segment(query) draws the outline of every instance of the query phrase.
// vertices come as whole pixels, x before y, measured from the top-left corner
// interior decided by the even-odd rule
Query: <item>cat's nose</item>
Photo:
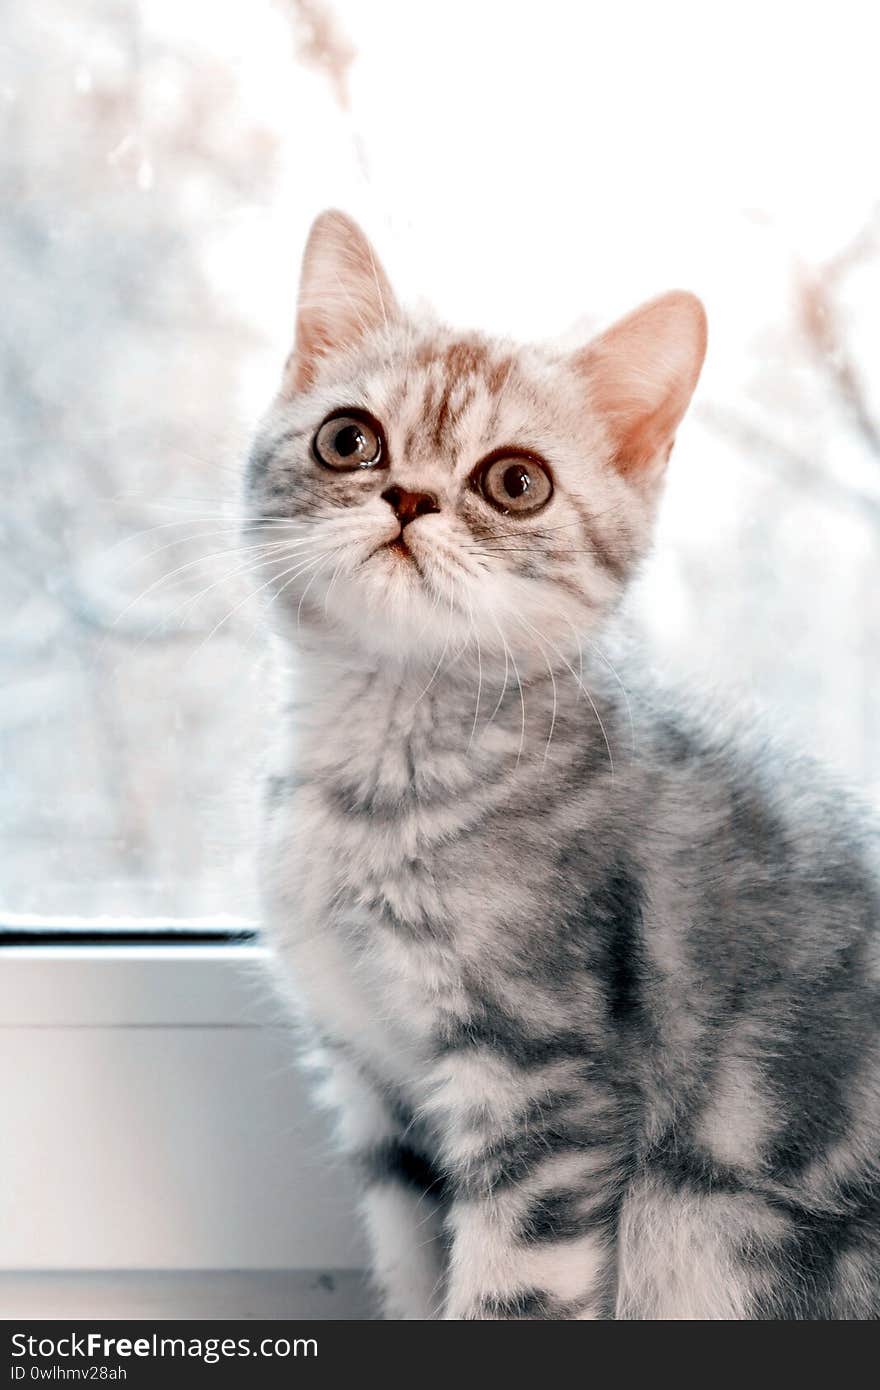
[[[437,498],[432,494],[424,492],[412,492],[397,486],[391,486],[380,495],[389,504],[403,527],[416,518],[430,513],[439,512],[440,508]]]

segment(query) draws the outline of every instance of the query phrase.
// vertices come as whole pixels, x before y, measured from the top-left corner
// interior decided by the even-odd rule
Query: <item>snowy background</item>
[[[637,609],[660,663],[765,706],[788,735],[818,752],[874,797],[880,796],[880,214],[876,51],[870,7],[860,4],[599,4],[377,0],[81,0],[5,0],[0,38],[0,270],[0,457],[6,502],[0,514],[0,910],[38,914],[253,914],[252,834],[267,668],[226,513],[250,427],[271,397],[291,337],[299,252],[311,217],[331,203],[363,219],[404,299],[428,298],[452,322],[526,337],[590,331],[648,296],[676,284],[698,291],[710,311],[710,354],[694,411],[678,439],[657,550],[637,596]]]

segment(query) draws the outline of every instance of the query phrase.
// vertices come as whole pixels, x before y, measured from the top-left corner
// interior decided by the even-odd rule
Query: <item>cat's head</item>
[[[575,353],[529,348],[447,329],[402,312],[377,258],[360,229],[340,212],[326,212],[315,222],[305,251],[295,341],[279,395],[252,450],[247,479],[249,529],[270,609],[283,626],[340,635],[370,653],[411,662],[436,662],[446,651],[480,651],[481,659],[545,660],[549,652],[569,653],[617,601],[647,545],[666,462],[702,365],[706,341],[705,315],[699,300],[684,292],[672,292],[641,307]]]

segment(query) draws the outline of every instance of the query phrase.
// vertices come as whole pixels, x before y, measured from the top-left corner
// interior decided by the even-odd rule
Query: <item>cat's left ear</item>
[[[303,258],[298,303],[295,346],[286,365],[282,391],[292,393],[305,389],[313,383],[323,364],[328,358],[351,349],[370,332],[386,325],[400,313],[388,280],[366,236],[353,220],[340,211],[328,210],[318,216],[311,228]]]
[[[615,324],[574,356],[574,366],[587,381],[590,404],[602,417],[612,442],[614,466],[635,483],[655,481],[665,468],[679,424],[687,408],[698,379],[706,351],[707,329],[705,310],[694,294],[675,290],[645,304]]]

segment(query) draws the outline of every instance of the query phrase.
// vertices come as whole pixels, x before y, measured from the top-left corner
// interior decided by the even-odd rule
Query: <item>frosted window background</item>
[[[742,5],[726,16],[710,5],[405,3],[154,0],[6,0],[0,56],[2,199],[2,462],[0,908],[10,915],[254,915],[252,837],[268,668],[249,597],[261,580],[240,575],[226,508],[250,425],[269,400],[290,341],[299,252],[312,215],[338,203],[365,221],[404,297],[428,297],[450,321],[521,336],[584,332],[671,285],[696,289],[710,311],[711,351],[697,406],[676,447],[658,549],[636,601],[659,661],[772,708],[781,726],[875,796],[880,784],[880,240],[876,42],[867,5]]]

